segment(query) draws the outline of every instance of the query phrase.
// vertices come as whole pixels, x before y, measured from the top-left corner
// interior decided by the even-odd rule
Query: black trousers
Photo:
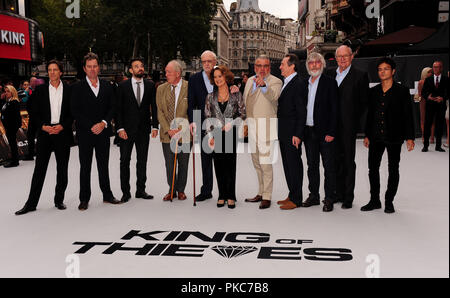
[[[80,168],[80,195],[79,197],[81,202],[89,202],[91,194],[91,172],[93,155],[95,150],[99,180],[100,187],[103,194],[103,199],[109,199],[113,196],[110,185],[109,170],[110,140],[109,133],[105,130],[98,136],[91,133],[81,132],[77,132],[79,150]]]
[[[19,129],[20,128],[13,128],[5,127],[6,135],[9,145],[11,152],[11,161],[13,162],[17,162],[19,161],[19,157],[17,141],[17,133]]]
[[[221,132],[221,139],[215,139],[215,147],[213,155],[215,172],[219,191],[219,196],[218,200],[232,200],[236,201],[236,178],[237,156],[237,150],[236,152],[237,145],[236,138],[237,132],[236,128],[234,128],[228,132]]]
[[[210,196],[212,192],[213,188],[213,164],[214,154],[212,153],[208,153],[203,150],[203,146],[202,145],[206,137],[206,143],[208,139],[209,139],[204,131],[202,131],[202,135],[201,152],[202,177],[202,182],[203,184],[201,188],[201,194],[203,195]]]
[[[436,144],[436,148],[441,147],[442,143],[442,137],[444,129],[445,118],[446,106],[445,102],[439,103],[427,101],[426,106],[425,120],[424,129],[424,146],[427,147],[429,146],[429,139],[430,139],[433,122],[435,122],[435,130]]]
[[[389,202],[393,201],[397,193],[400,178],[399,167],[402,144],[392,144],[379,141],[371,141],[369,148],[369,173],[371,201],[380,201],[380,175],[379,170],[383,155],[385,150],[387,150],[388,158],[388,163],[389,173],[387,190],[385,196],[385,200]]]
[[[303,183],[303,163],[301,157],[301,145],[298,150],[292,144],[292,140],[279,140],[280,145],[280,149],[286,181],[288,186],[289,192],[289,196],[290,200],[300,207],[303,201],[302,187]]]
[[[178,148],[177,159],[177,168],[175,173],[174,188],[174,194],[178,192],[184,193],[186,187],[188,175],[188,168],[189,164],[190,152],[182,151],[181,144]],[[173,151],[172,151],[170,143],[162,143],[163,153],[164,154],[166,171],[167,181],[169,188],[169,193],[171,193],[172,189],[173,176],[175,159],[175,147]],[[185,149],[187,144],[183,144]],[[190,148],[192,147],[192,144],[189,144]]]
[[[354,200],[354,194],[356,175],[356,164],[355,160],[356,152],[356,136],[348,135],[342,133],[335,139],[335,150],[336,182],[336,193],[337,197],[336,200],[351,204]]]
[[[30,156],[34,156],[36,152],[35,151],[35,142],[37,131],[37,127],[38,125],[33,121],[32,117],[29,117],[28,127],[27,132],[28,152],[29,157]]]
[[[136,172],[137,176],[136,191],[137,193],[141,193],[145,192],[146,188],[147,174],[146,176],[150,136],[148,133],[138,133],[137,135],[129,136],[127,140],[121,140],[120,145],[120,171],[121,187],[123,194],[130,194],[131,190],[130,185],[130,164],[132,152],[134,145],[136,148],[136,157],[137,155]]]
[[[333,142],[329,143],[325,142],[325,138],[318,135],[312,127],[306,127],[304,142],[307,156],[309,185],[310,197],[316,199],[320,199],[319,191],[320,185],[320,158],[321,156],[324,169],[325,179],[324,185],[325,189],[325,199],[333,204],[336,200],[336,183],[335,158],[334,148],[336,144]]]
[[[57,165],[57,184],[56,184],[54,200],[55,205],[63,203],[68,181],[68,167],[70,155],[70,140],[66,136],[61,134],[57,135],[49,135],[45,133],[41,133],[38,137],[36,149],[37,149],[36,156],[36,161],[29,196],[26,205],[31,208],[36,208],[40,198],[44,183],[52,151],[53,153],[54,151]]]

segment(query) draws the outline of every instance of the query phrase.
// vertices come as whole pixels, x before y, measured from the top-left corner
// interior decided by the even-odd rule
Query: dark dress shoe
[[[219,203],[219,201],[222,201],[220,200],[218,200],[217,207],[220,208],[224,207],[225,205],[225,200],[223,200],[222,199],[223,203]]]
[[[446,152],[443,148],[439,147],[438,147],[434,150],[437,152]]]
[[[378,200],[371,200],[369,203],[361,208],[361,211],[365,212],[372,211],[377,209],[381,209],[382,206],[380,201]]]
[[[106,203],[115,205],[119,204],[123,203],[122,202],[118,200],[113,197],[109,197],[111,198],[104,199],[103,202]]]
[[[196,197],[196,202],[201,202],[212,198],[212,195],[211,194],[205,195],[206,194],[201,194]]]
[[[36,208],[31,208],[26,206],[24,207],[20,210],[16,212],[15,211],[15,215],[19,216],[22,215],[27,214],[27,213],[36,211]]]
[[[392,214],[395,213],[395,209],[393,203],[391,202],[386,202],[385,204],[385,208],[384,212],[388,214]]]
[[[11,168],[19,166],[19,162],[17,161],[13,162],[11,162],[5,165],[4,164],[4,168]]]
[[[236,207],[236,201],[232,200],[229,200],[227,206],[228,204],[228,208],[231,209],[235,209]],[[231,204],[229,203],[232,202]]]
[[[332,212],[334,208],[333,203],[327,200],[326,200],[322,202],[324,203],[323,209],[323,212]]]
[[[353,207],[352,203],[344,202],[342,205],[342,209],[352,209]]]
[[[81,202],[78,208],[80,211],[84,211],[88,209],[88,204],[89,206],[88,202]]]
[[[187,199],[187,195],[186,197],[185,193],[179,192],[178,195],[178,200],[183,201]]]
[[[260,209],[267,209],[271,207],[271,201],[267,200],[262,200],[264,201],[261,201],[259,208]]]
[[[124,194],[121,199],[122,204],[123,203],[127,203],[131,198],[131,194]]]
[[[428,152],[428,147],[424,147],[422,150],[422,152]]]
[[[34,157],[32,155],[28,155],[24,157],[23,160],[26,161],[34,161]]]
[[[153,196],[146,193],[147,192],[143,192],[141,193],[136,193],[136,198],[147,200],[152,200],[154,197]]]
[[[57,204],[55,204],[55,207],[59,210],[66,210],[67,208],[65,204],[61,203]]]
[[[316,206],[320,205],[320,200],[317,198],[309,197],[303,204],[302,202],[302,207],[308,208],[309,207]]]
[[[253,203],[257,203],[263,201],[263,200],[262,196],[258,195],[256,197],[252,198],[245,199],[245,202]]]

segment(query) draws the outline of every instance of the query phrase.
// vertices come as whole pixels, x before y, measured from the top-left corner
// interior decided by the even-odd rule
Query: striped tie
[[[171,92],[169,97],[168,106],[168,114],[167,121],[168,121],[170,126],[172,127],[172,121],[174,120],[175,116],[175,96],[176,98],[175,92],[176,86],[171,85]]]

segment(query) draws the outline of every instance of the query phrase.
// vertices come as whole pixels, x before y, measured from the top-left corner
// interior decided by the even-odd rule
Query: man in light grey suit
[[[281,80],[270,74],[271,66],[269,57],[262,55],[255,60],[255,71],[256,75],[248,79],[245,90],[243,95],[246,106],[248,119],[247,118],[249,142],[252,155],[252,160],[258,177],[259,187],[258,195],[254,198],[244,200],[251,203],[260,202],[259,209],[265,209],[270,208],[273,188],[273,168],[274,144],[277,137],[277,113],[278,99],[280,95],[283,84]]]

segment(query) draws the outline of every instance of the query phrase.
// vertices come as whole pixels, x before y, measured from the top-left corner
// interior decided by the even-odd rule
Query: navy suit
[[[327,76],[322,74],[319,80],[314,103],[313,122],[314,126],[306,126],[304,142],[308,161],[308,171],[310,198],[314,200],[319,200],[320,176],[319,165],[321,156],[325,173],[325,199],[333,204],[336,199],[336,181],[335,158],[335,141],[331,142],[326,142],[324,137],[329,136],[335,138],[337,133],[338,106],[339,102],[338,92],[338,87],[335,80]]]
[[[95,149],[100,186],[103,193],[103,200],[110,200],[113,196],[110,186],[109,171],[110,138],[111,132],[111,122],[113,115],[113,104],[115,100],[115,96],[113,87],[109,82],[99,79],[100,88],[98,96],[96,97],[85,78],[83,80],[73,85],[71,99],[71,110],[75,121],[77,138],[79,147],[80,169],[80,202],[89,202],[91,194],[91,170],[93,153]],[[103,121],[107,122],[107,126],[99,135],[95,135],[91,130],[92,127]]]
[[[199,72],[194,75],[189,79],[188,96],[188,112],[189,122],[193,123],[194,119],[193,115],[195,110],[200,110],[201,114],[201,122],[203,125],[205,118],[205,104],[208,93],[204,80],[203,76],[203,72]],[[202,170],[203,184],[201,188],[201,194],[206,196],[210,196],[212,192],[213,186],[213,154],[204,152],[202,145],[201,154]],[[201,135],[201,140],[203,145],[203,140],[207,137],[205,131],[197,125],[197,136]]]
[[[285,87],[281,93],[278,102],[278,109],[277,113],[278,119],[278,136],[285,175],[289,191],[289,199],[299,207],[302,205],[303,197],[302,193],[303,173],[303,165],[301,157],[301,145],[298,149],[292,145],[292,140],[294,136],[303,140],[307,111],[306,107],[307,103],[307,96],[305,82],[296,75]]]

